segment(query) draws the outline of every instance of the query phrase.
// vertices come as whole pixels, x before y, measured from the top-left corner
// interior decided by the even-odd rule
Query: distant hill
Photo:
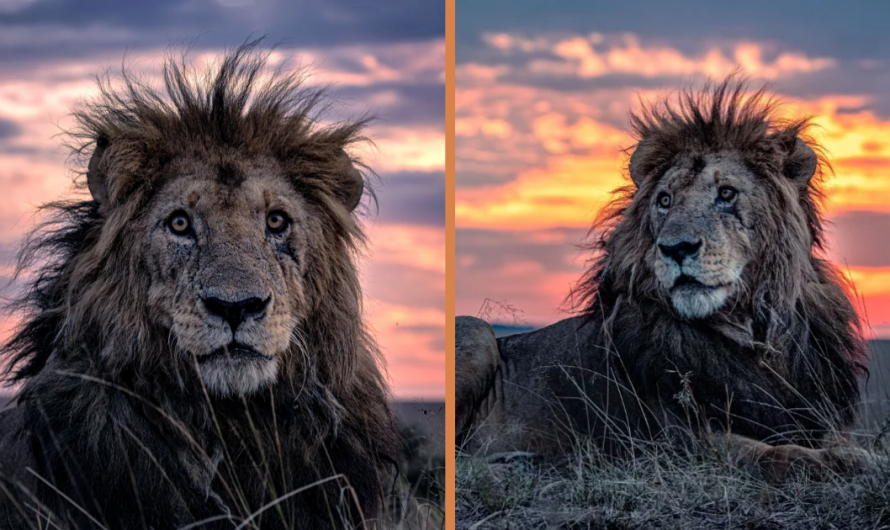
[[[492,324],[491,325],[497,337],[507,336],[520,333],[524,333],[538,329],[533,326],[524,325]]]
[[[861,422],[866,427],[881,423],[890,417],[890,340],[883,339],[870,341],[872,356],[869,367],[869,375],[867,380],[863,385],[863,411]]]
[[[444,452],[445,434],[445,403],[432,401],[397,401],[392,403],[395,415],[405,424],[416,426],[423,430],[432,448],[439,453]]]

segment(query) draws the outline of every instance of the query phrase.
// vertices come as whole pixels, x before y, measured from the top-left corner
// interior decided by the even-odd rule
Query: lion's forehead
[[[195,206],[198,201],[228,202],[227,209],[234,209],[248,202],[255,203],[264,202],[269,203],[272,199],[294,195],[294,188],[286,177],[277,166],[268,161],[247,159],[242,160],[203,161],[185,160],[175,165],[172,175],[159,190],[158,195],[163,199],[187,199],[189,206]]]
[[[715,152],[703,155],[688,154],[678,157],[677,162],[664,174],[663,183],[674,192],[695,191],[711,188],[722,183],[732,184],[737,187],[749,187],[756,184],[753,174],[739,153],[728,151]]]

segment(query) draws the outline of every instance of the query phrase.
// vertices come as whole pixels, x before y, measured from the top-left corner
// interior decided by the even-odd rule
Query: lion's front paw
[[[821,449],[811,449],[791,444],[772,447],[761,457],[759,464],[765,475],[772,481],[783,481],[791,475],[803,473],[820,480],[824,480],[834,476],[841,476],[861,473],[876,469],[881,464],[881,457],[857,446],[837,446]]]
[[[873,471],[890,463],[886,457],[881,456],[857,446],[847,445],[835,446],[822,450],[822,460],[826,467],[839,474],[852,474]]]

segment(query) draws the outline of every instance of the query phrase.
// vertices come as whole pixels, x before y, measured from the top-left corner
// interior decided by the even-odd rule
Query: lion
[[[167,56],[161,90],[124,69],[120,87],[100,76],[100,96],[76,109],[75,149],[85,163],[87,200],[54,203],[45,208],[56,215],[28,238],[19,267],[32,270],[27,296],[15,306],[24,312],[24,320],[3,348],[7,381],[21,385],[16,408],[0,415],[0,526],[7,528],[84,528],[313,528],[350,527],[379,517],[400,442],[377,347],[364,322],[356,260],[364,244],[360,205],[371,170],[349,154],[370,119],[325,122],[325,90],[303,87],[303,73],[267,72],[268,55],[256,40],[227,52],[221,62],[202,73],[181,57]]]
[[[458,317],[456,324],[456,441],[466,452],[492,455],[521,451],[552,461],[570,455],[580,440],[593,444],[604,457],[627,457],[662,439],[679,448],[710,439],[736,462],[755,464],[773,478],[782,478],[798,462],[810,469],[840,469],[866,453],[848,442],[847,429],[854,424],[859,399],[858,380],[867,367],[867,345],[851,299],[852,285],[820,253],[823,247],[822,180],[828,166],[821,147],[807,136],[811,119],[784,120],[777,117],[781,103],[764,88],[752,91],[745,79],[735,76],[647,104],[629,118],[636,143],[628,151],[630,184],[619,189],[593,225],[589,247],[596,257],[568,298],[580,308],[579,314],[538,330],[495,339],[491,326],[476,317]]]

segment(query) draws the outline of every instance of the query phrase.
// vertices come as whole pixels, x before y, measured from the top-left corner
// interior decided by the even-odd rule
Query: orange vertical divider
[[[446,211],[446,271],[445,275],[446,321],[445,329],[446,375],[446,395],[445,458],[446,471],[445,498],[445,528],[455,529],[456,494],[455,489],[455,406],[455,358],[454,354],[455,340],[454,328],[455,324],[455,141],[455,0],[446,0],[446,62],[445,73],[446,95]]]

